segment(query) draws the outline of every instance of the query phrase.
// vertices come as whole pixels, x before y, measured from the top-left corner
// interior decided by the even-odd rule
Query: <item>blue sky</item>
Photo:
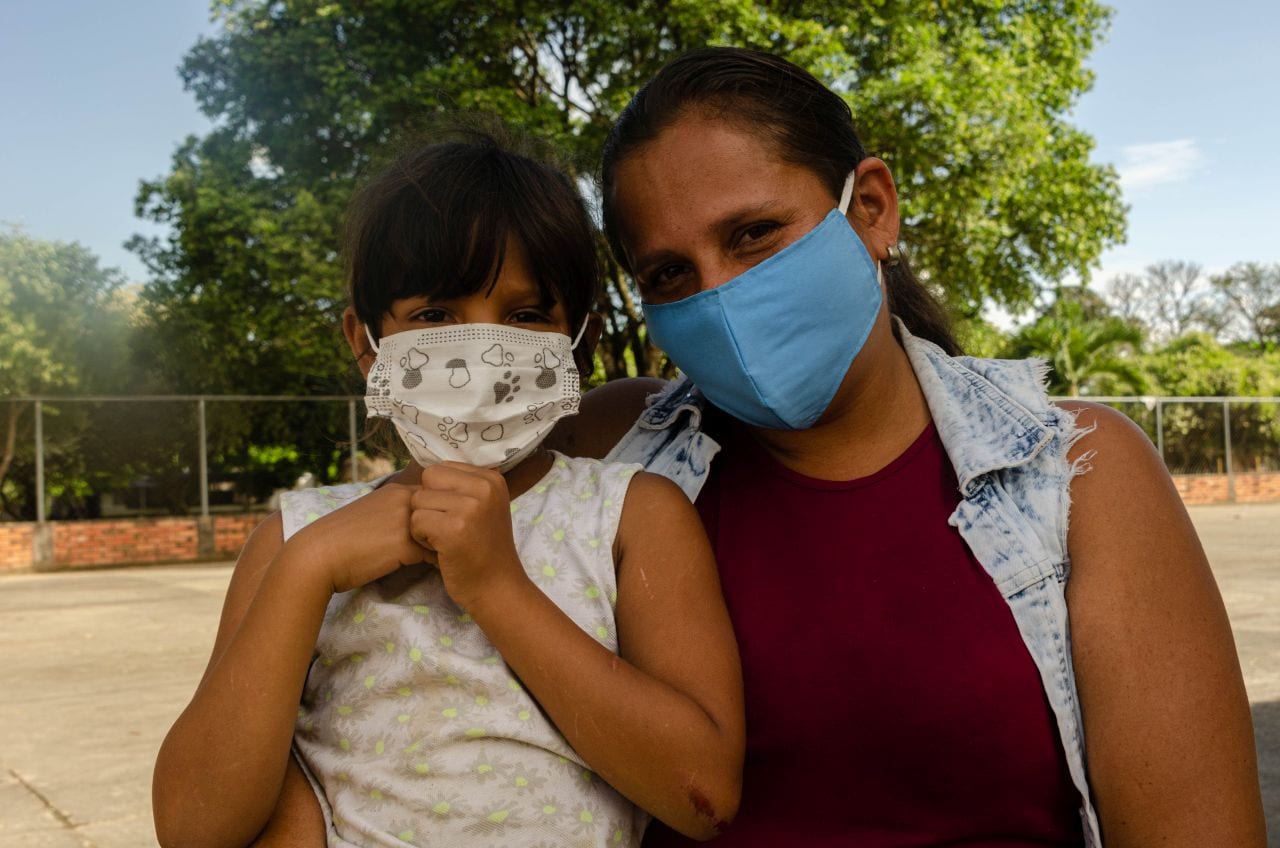
[[[1096,160],[1116,163],[1123,176],[1130,218],[1128,243],[1106,253],[1095,281],[1163,259],[1185,259],[1215,271],[1242,260],[1280,261],[1280,107],[1280,3],[1275,0],[1226,0],[1207,6],[1187,0],[1118,0],[1109,38],[1090,59],[1098,80],[1075,110],[1074,121],[1097,139]],[[133,232],[155,233],[155,227],[132,216],[138,180],[165,174],[174,148],[188,133],[202,133],[210,127],[177,77],[176,66],[199,35],[212,32],[205,0],[138,0],[115,4],[74,0],[52,2],[5,0],[0,6],[0,221],[19,224],[36,237],[80,242],[139,282],[146,272],[122,244]]]

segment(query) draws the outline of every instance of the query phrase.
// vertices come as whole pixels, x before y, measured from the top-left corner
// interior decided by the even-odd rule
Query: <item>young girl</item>
[[[579,368],[586,369],[601,325],[589,311],[598,277],[591,225],[580,198],[565,175],[480,135],[412,150],[362,190],[352,208],[347,242],[351,303],[344,316],[344,333],[368,383],[368,414],[391,419],[414,460],[387,480],[294,493],[253,533],[235,568],[210,664],[194,696],[159,750],[154,782],[155,819],[161,844],[186,847],[251,844],[273,816],[332,845],[569,846],[637,845],[650,813],[689,836],[712,837],[737,810],[744,743],[741,684],[737,653],[705,534],[693,506],[672,483],[632,466],[569,458],[538,447],[555,420],[577,410]],[[291,742],[315,791],[307,795]]]

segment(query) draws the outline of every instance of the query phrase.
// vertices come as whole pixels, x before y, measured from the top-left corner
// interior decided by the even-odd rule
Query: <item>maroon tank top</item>
[[[697,505],[718,557],[721,580],[741,651],[745,682],[747,745],[742,802],[735,822],[714,843],[719,848],[754,846],[1082,846],[1078,792],[1071,782],[1052,712],[1006,602],[948,520],[959,500],[957,480],[932,424],[901,456],[876,474],[848,482],[820,481],[792,472],[775,461],[740,427],[732,427]],[[694,844],[655,821],[645,839],[646,848]]]

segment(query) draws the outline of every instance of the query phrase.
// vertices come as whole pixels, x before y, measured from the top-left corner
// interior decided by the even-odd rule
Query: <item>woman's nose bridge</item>
[[[716,288],[737,276],[743,270],[737,262],[720,252],[705,256],[699,263],[698,274],[699,291],[704,291]]]

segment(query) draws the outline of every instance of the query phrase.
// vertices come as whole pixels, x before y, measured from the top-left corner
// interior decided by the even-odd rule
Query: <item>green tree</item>
[[[182,80],[217,126],[209,135],[183,144],[167,177],[142,184],[138,200],[139,214],[172,227],[172,239],[134,242],[156,278],[146,295],[152,334],[170,355],[159,364],[163,383],[189,389],[259,391],[337,389],[343,358],[334,328],[343,300],[335,246],[341,212],[358,174],[400,138],[450,110],[487,110],[563,149],[586,186],[608,127],[632,93],[675,53],[703,44],[735,44],[775,51],[810,69],[847,97],[869,149],[888,160],[902,188],[904,235],[923,278],[970,318],[986,298],[1017,306],[1029,303],[1039,280],[1089,272],[1103,249],[1124,237],[1124,210],[1113,168],[1089,163],[1093,140],[1066,121],[1069,110],[1092,81],[1084,63],[1110,14],[1095,0],[866,3],[674,0],[456,3],[427,0],[345,0],[320,4],[298,0],[217,0],[213,8],[221,34],[198,42],[181,65]],[[658,373],[664,364],[643,333],[638,303],[616,267],[610,269],[601,357],[605,374]]]
[[[11,226],[0,230],[0,340],[0,400],[25,396],[78,394],[117,391],[128,382],[127,343],[130,327],[130,298],[116,269],[102,268],[96,255],[77,243],[38,240]],[[0,437],[0,512],[27,513],[34,510],[33,488],[32,403],[12,400],[4,403]],[[74,477],[84,466],[75,446],[86,427],[84,409],[51,405],[45,408],[52,425],[65,431],[69,438],[48,444],[48,461],[51,473]]]
[[[1113,312],[1143,329],[1147,336],[1167,342],[1192,332],[1205,331],[1217,336],[1230,320],[1198,264],[1179,260],[1161,260],[1147,266],[1142,274],[1120,274],[1108,281],[1107,300]]]
[[[1181,397],[1280,396],[1280,353],[1227,348],[1206,333],[1190,333],[1143,357],[1142,365],[1161,394]],[[1224,459],[1223,419],[1218,405],[1181,403],[1164,405],[1165,457],[1171,469],[1194,471],[1220,470]],[[1280,466],[1280,411],[1272,404],[1234,404],[1230,412],[1233,464],[1237,469]]]
[[[1051,367],[1049,393],[1078,396],[1082,393],[1102,393],[1114,388],[1139,392],[1144,390],[1145,380],[1134,356],[1142,341],[1141,331],[1132,324],[1114,316],[1098,313],[1098,297],[1086,289],[1061,288],[1056,293],[1053,303],[1033,324],[1020,330],[1010,342],[1006,354],[1016,357],[1036,356],[1045,359]]]
[[[1230,317],[1244,328],[1244,337],[1255,344],[1280,343],[1280,263],[1247,262],[1235,264],[1225,272],[1211,278],[1212,287],[1226,300]]]

